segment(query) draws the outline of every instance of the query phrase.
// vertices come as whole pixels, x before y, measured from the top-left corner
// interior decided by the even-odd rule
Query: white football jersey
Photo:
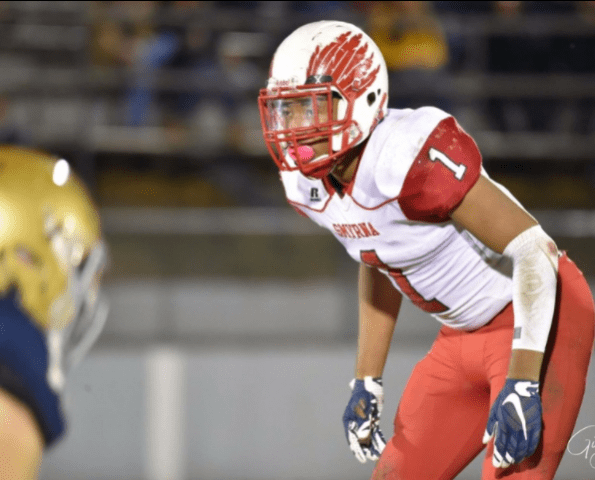
[[[297,170],[282,170],[280,174],[289,203],[301,213],[332,232],[354,260],[376,267],[390,278],[394,286],[410,299],[416,306],[431,314],[439,321],[456,329],[473,330],[487,323],[512,300],[512,264],[508,259],[490,249],[451,220],[449,216],[482,174],[481,156],[475,142],[458,124],[453,117],[435,107],[424,107],[419,109],[389,110],[388,116],[373,130],[354,177],[342,196],[337,193],[328,179],[317,180],[305,177]]]

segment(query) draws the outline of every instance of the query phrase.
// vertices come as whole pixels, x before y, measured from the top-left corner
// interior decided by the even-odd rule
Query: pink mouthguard
[[[313,148],[309,146],[299,146],[297,149],[297,157],[296,154],[296,149],[292,147],[289,148],[288,151],[289,156],[294,160],[298,161],[298,155],[301,161],[308,161],[314,158],[315,153]]]

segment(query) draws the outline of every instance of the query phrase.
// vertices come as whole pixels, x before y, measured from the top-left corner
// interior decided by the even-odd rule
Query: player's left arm
[[[494,465],[501,468],[519,462],[533,453],[539,441],[542,425],[539,381],[544,353],[552,322],[556,296],[558,255],[556,246],[534,219],[513,198],[481,172],[482,156],[476,144],[452,116],[441,119],[428,137],[412,163],[402,184],[398,199],[402,211],[409,220],[437,223],[453,220],[493,250],[512,259],[513,267],[512,279],[514,319],[512,350],[506,383],[491,407],[484,443],[494,434]],[[418,109],[417,114],[427,122],[440,117],[439,112],[430,108]],[[393,178],[389,175],[382,175],[379,181],[380,186],[383,178]]]
[[[555,243],[543,231],[534,218],[510,198],[487,177],[481,175],[477,182],[469,191],[461,203],[451,214],[452,219],[466,229],[494,251],[511,256],[514,263],[513,272],[515,320],[516,336],[523,338],[523,342],[514,342],[508,374],[509,378],[519,378],[538,381],[540,376],[542,359],[553,316],[557,281],[557,249]],[[540,302],[545,308],[539,308]]]
[[[513,198],[498,185],[482,174],[482,156],[475,142],[460,126],[453,117],[446,117],[440,121],[429,135],[409,168],[398,196],[399,206],[407,218],[414,221],[437,223],[453,220],[466,229],[491,249],[511,258],[513,263],[513,303],[515,322],[513,349],[509,377],[536,380],[540,377],[541,364],[553,316],[557,279],[557,248],[531,215]],[[426,121],[435,120],[437,110],[422,108],[417,114]],[[391,179],[390,170],[379,178],[379,186],[386,177]]]
[[[493,250],[510,257],[513,262],[513,306],[515,320],[512,349],[506,384],[492,406],[484,439],[484,444],[494,435],[494,466],[503,468],[521,461],[535,451],[541,435],[541,401],[539,395],[539,382],[542,363],[554,313],[557,283],[558,253],[554,242],[541,228],[535,219],[510,198],[487,177],[481,175],[459,205],[451,214],[451,218]]]

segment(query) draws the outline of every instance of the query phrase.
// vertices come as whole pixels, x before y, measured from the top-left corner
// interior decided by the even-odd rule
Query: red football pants
[[[510,356],[514,321],[511,303],[488,324],[472,332],[460,332],[445,326],[441,329],[430,351],[415,367],[401,398],[394,422],[395,432],[378,462],[372,476],[376,480],[434,480],[453,479],[486,447],[481,443],[491,405],[505,383]],[[560,257],[556,309],[542,369],[541,392],[543,411],[542,438],[535,453],[524,461],[507,469],[495,469],[492,464],[493,441],[489,442],[483,465],[482,480],[505,478],[509,480],[538,480],[553,479],[574,428],[584,394],[588,367],[592,352],[595,322],[593,299],[588,285],[579,269],[567,256]]]

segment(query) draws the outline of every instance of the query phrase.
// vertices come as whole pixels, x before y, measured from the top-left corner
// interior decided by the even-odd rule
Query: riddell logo
[[[356,224],[333,224],[333,228],[338,236],[346,238],[354,238],[352,239],[365,238],[375,236],[379,236],[380,234],[373,226],[370,222],[363,222]]]

